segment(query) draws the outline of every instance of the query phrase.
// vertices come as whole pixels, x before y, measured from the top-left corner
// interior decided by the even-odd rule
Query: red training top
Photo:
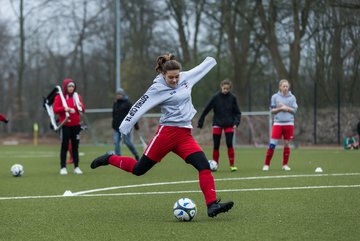
[[[62,87],[62,91],[64,95],[67,104],[69,108],[73,108],[75,111],[75,113],[70,113],[69,111],[70,116],[68,121],[63,125],[68,126],[73,126],[80,125],[80,115],[79,111],[76,106],[75,101],[73,97],[73,93],[75,93],[76,89],[76,85],[74,81],[71,79],[65,79],[63,82]],[[65,109],[63,105],[59,94],[55,98],[53,107],[54,113],[58,115],[59,117],[59,121],[62,122],[66,117],[65,113]],[[70,95],[67,91],[67,85],[71,82],[75,84],[74,92]],[[82,107],[83,111],[85,111],[85,107],[82,101],[82,97],[78,94],[80,103]]]

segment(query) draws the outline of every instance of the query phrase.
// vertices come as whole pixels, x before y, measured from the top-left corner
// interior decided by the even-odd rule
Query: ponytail
[[[181,64],[176,60],[174,55],[169,53],[170,54],[165,54],[158,57],[156,61],[157,65],[156,64],[155,70],[157,73],[161,73],[165,74],[167,71],[174,70],[181,70]]]

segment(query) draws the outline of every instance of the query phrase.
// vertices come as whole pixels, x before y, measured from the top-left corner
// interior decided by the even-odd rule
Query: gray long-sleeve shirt
[[[216,60],[211,57],[207,57],[201,64],[188,71],[180,72],[179,83],[174,89],[168,86],[163,75],[159,74],[154,80],[153,83],[145,93],[132,107],[120,126],[120,132],[124,134],[128,134],[139,119],[148,111],[155,106],[160,105],[162,115],[160,119],[160,124],[162,125],[192,128],[191,120],[196,113],[196,111],[192,104],[191,92],[193,86],[213,68],[216,64]]]

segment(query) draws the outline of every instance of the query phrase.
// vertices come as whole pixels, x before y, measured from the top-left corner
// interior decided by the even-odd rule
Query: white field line
[[[0,201],[3,200],[7,200],[30,199],[44,199],[53,198],[78,197],[90,197],[113,196],[124,196],[147,195],[161,195],[170,194],[193,193],[200,193],[200,190],[185,190],[183,191],[172,191],[150,192],[132,192],[124,193],[102,194],[90,194],[66,196],[62,195],[37,196],[33,196],[11,197],[0,197]],[[262,191],[270,191],[293,190],[316,189],[323,189],[346,188],[360,188],[360,184],[356,184],[354,185],[345,185],[323,186],[314,186],[292,187],[288,187],[266,188],[258,188],[236,189],[222,189],[216,191],[219,192],[239,192]]]
[[[130,185],[96,189],[72,193],[68,196],[60,195],[29,196],[9,197],[0,197],[0,201],[3,200],[31,199],[36,199],[57,198],[73,196],[91,197],[104,196],[118,196],[141,195],[149,195],[166,194],[189,193],[198,193],[202,191],[198,190],[176,191],[149,192],[137,192],[125,193],[103,194],[87,194],[90,193],[109,190],[131,188],[152,186],[169,185],[189,183],[195,183],[199,180],[190,180],[188,181],[168,182],[154,183],[134,185]],[[261,188],[230,189],[218,189],[217,192],[238,192],[261,191],[268,191],[291,190],[318,189],[339,188],[359,188],[360,184],[354,184],[352,185],[345,185],[323,186],[314,186],[292,187]],[[335,174],[325,174],[291,175],[269,176],[247,177],[231,178],[215,179],[217,182],[220,181],[248,180],[267,179],[286,178],[309,177],[315,177],[338,176],[356,176],[360,175],[360,173],[339,173]]]
[[[290,175],[268,176],[259,176],[249,177],[229,178],[215,179],[215,182],[224,181],[228,181],[249,180],[270,179],[291,178],[315,177],[319,177],[340,176],[356,176],[360,175],[360,173],[337,173],[333,174],[308,174]],[[89,190],[81,191],[73,193],[73,195],[81,195],[89,193],[104,191],[119,189],[133,188],[140,187],[158,186],[165,185],[172,185],[190,183],[196,183],[199,181],[197,180],[190,180],[186,181],[167,182],[151,183],[133,185],[119,186],[118,186],[103,188]]]
[[[288,187],[266,188],[256,188],[234,189],[226,189],[216,190],[216,192],[240,192],[261,191],[268,191],[289,190],[296,190],[311,189],[315,189],[336,188],[359,188],[360,184],[358,185],[347,185],[325,186],[315,186],[293,187]],[[150,192],[135,192],[125,193],[103,194],[85,194],[80,196],[84,196],[89,197],[104,196],[120,196],[141,195],[150,195],[169,194],[190,193],[201,193],[201,191],[199,190],[188,190],[186,191],[172,191]]]

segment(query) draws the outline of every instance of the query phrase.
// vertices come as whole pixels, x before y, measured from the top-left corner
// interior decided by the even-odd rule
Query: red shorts
[[[221,135],[223,128],[224,130],[225,133],[234,132],[234,130],[233,126],[225,127],[213,126],[213,134],[217,135]]]
[[[172,151],[185,160],[189,155],[196,152],[203,151],[199,145],[194,139],[191,134],[191,128],[186,128],[171,126],[164,126],[160,125],[157,130],[155,134],[148,145],[144,153],[150,159],[155,161],[160,162],[163,157],[167,154]]]
[[[281,139],[283,135],[284,139],[285,140],[292,140],[293,138],[294,126],[292,125],[273,125],[272,130],[272,134],[271,138],[274,139]]]

